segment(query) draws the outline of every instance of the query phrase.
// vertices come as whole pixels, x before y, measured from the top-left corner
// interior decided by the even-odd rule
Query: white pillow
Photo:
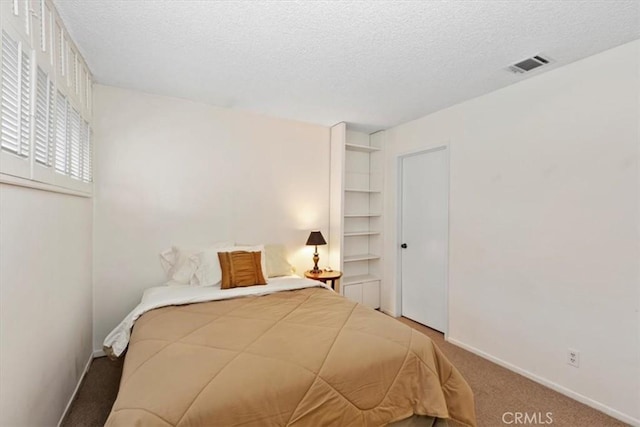
[[[168,280],[184,284],[198,284],[195,278],[195,274],[197,267],[191,261],[192,257],[208,249],[209,248],[199,248],[174,246],[170,249],[165,250],[160,253],[160,262]],[[215,247],[222,246],[226,247],[233,244],[229,242],[219,242],[211,245],[211,247]]]
[[[261,252],[261,267],[263,276],[267,281],[266,257],[264,245],[246,246],[221,245],[213,247],[194,255],[190,256],[190,262],[195,269],[195,284],[202,286],[213,286],[221,283],[222,277],[222,273],[218,256],[218,252],[232,252],[236,251]]]
[[[170,271],[173,267],[176,261],[175,257],[175,253],[173,247],[164,250],[159,254],[161,266],[167,278],[170,278]]]
[[[193,280],[196,270],[191,264],[190,259],[192,256],[202,251],[202,249],[194,249],[174,246],[173,248],[175,260],[173,267],[169,271],[170,274],[169,278],[176,282],[187,284],[194,284]]]
[[[266,266],[268,277],[274,277],[291,275],[293,270],[292,265],[286,260],[286,251],[284,245],[279,244],[277,245],[265,245],[266,259]]]

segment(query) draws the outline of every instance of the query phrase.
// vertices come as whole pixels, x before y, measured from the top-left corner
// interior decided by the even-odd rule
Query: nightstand
[[[342,272],[338,271],[333,271],[329,272],[325,271],[321,271],[320,273],[313,273],[309,270],[304,272],[304,276],[307,278],[320,281],[324,283],[330,282],[331,288],[335,290],[335,281],[339,279],[342,275]]]

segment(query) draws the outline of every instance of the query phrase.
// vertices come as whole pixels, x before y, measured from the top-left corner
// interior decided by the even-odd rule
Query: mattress
[[[270,292],[279,286],[276,282],[239,296],[210,301],[200,296],[194,298],[193,290],[183,290],[190,296],[173,298],[177,303],[156,308],[147,301],[147,310],[135,310],[129,320],[135,323],[129,340],[119,392],[106,426],[175,426],[238,425],[255,426],[384,425],[421,414],[425,420],[451,418],[464,425],[475,426],[473,394],[465,380],[428,337],[388,316],[348,300],[316,282],[303,279],[287,279],[284,290]],[[123,329],[116,328],[117,334],[106,341],[106,349],[112,351]],[[206,290],[218,296],[222,293]],[[171,292],[180,295],[183,291]]]

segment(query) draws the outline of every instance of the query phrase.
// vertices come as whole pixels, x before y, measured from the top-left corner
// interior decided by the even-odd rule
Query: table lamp
[[[307,240],[306,245],[311,246],[315,246],[315,250],[313,258],[314,266],[310,273],[318,274],[322,271],[318,268],[319,256],[317,246],[326,244],[326,242],[320,231],[311,231],[311,232]]]

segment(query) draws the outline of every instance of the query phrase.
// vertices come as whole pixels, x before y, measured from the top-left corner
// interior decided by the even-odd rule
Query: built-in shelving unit
[[[358,232],[345,232],[344,235],[346,237],[363,236],[367,236],[380,234],[380,232],[378,231],[360,231]]]
[[[342,281],[343,285],[347,286],[349,285],[379,280],[379,278],[375,276],[367,274],[362,275],[350,276],[349,276],[342,279]]]
[[[343,257],[343,262],[346,263],[362,261],[375,260],[380,258],[380,256],[379,255],[371,254],[356,254],[354,255],[347,255]]]
[[[330,237],[330,262],[333,267],[338,266],[343,273],[339,292],[346,297],[374,308],[379,308],[382,274],[383,202],[382,169],[383,165],[384,131],[371,134],[349,130],[347,124],[341,123],[331,128],[331,180]]]
[[[366,152],[368,153],[381,150],[382,149],[378,147],[374,147],[366,145],[352,144],[346,143],[345,146],[346,149],[352,151]]]

